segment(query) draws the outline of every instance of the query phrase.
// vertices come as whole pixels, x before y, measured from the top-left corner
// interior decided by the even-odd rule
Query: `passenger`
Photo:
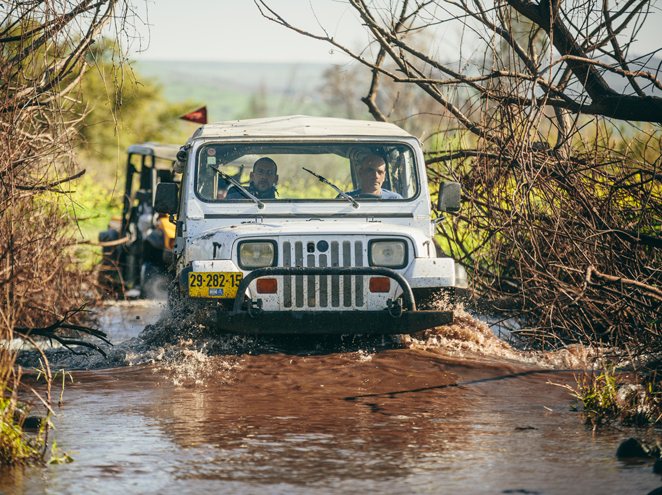
[[[245,188],[258,199],[276,199],[276,185],[278,181],[277,168],[275,161],[267,157],[262,157],[255,162],[253,166],[253,170],[250,174],[250,184]],[[236,187],[231,187],[227,193],[226,199],[230,200],[235,199],[248,199],[242,191]]]
[[[360,160],[357,171],[360,188],[347,193],[350,197],[373,197],[383,199],[403,199],[401,195],[395,192],[382,188],[384,182],[386,177],[386,168],[385,161],[379,154],[371,153],[366,155]]]

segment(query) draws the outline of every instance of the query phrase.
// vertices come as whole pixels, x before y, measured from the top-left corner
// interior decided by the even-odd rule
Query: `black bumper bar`
[[[258,335],[322,335],[326,334],[347,335],[353,334],[362,335],[410,334],[434,327],[453,323],[452,311],[403,311],[400,316],[392,316],[388,310],[377,311],[263,311],[255,315],[244,312],[240,314],[219,311],[217,321],[219,330],[232,333]]]

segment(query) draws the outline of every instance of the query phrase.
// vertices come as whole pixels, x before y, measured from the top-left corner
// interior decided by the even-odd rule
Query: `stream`
[[[59,450],[72,456],[73,463],[0,470],[0,494],[192,494],[207,493],[250,494],[424,493],[505,494],[645,494],[662,485],[662,477],[653,473],[652,462],[623,462],[614,456],[620,441],[635,435],[634,430],[611,428],[593,432],[573,406],[573,399],[564,385],[574,385],[576,372],[583,366],[581,348],[539,356],[516,351],[494,336],[488,327],[465,314],[445,334],[391,341],[302,342],[283,339],[268,342],[235,337],[221,338],[189,331],[180,332],[157,320],[163,310],[160,302],[140,301],[111,304],[104,309],[99,322],[115,345],[108,358],[87,355],[93,369],[70,371],[51,434]],[[53,369],[86,367],[84,358],[55,354],[52,360]],[[138,337],[148,324],[148,345]]]

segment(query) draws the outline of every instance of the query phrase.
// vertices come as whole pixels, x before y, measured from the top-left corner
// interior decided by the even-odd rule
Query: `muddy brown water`
[[[303,493],[645,494],[662,484],[662,476],[653,474],[651,462],[625,463],[614,458],[618,443],[635,432],[613,429],[594,433],[583,425],[580,414],[571,410],[571,396],[560,385],[574,382],[573,373],[558,369],[574,363],[569,355],[549,359],[525,358],[478,328],[456,328],[452,341],[433,337],[426,340],[409,340],[403,345],[360,343],[326,349],[281,345],[239,347],[238,352],[207,352],[204,347],[180,343],[174,353],[164,347],[146,351],[132,341],[146,324],[155,320],[161,310],[159,305],[142,302],[108,307],[102,320],[114,341],[133,342],[123,352],[125,366],[73,372],[73,383],[67,384],[52,434],[59,448],[73,456],[73,463],[0,471],[0,494],[94,494]]]

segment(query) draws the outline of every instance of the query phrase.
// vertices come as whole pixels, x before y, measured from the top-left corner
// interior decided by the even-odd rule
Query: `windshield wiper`
[[[218,168],[212,165],[209,165],[210,168],[219,174],[222,178],[236,187],[250,199],[256,203],[259,209],[264,209],[264,203],[260,201],[257,197],[252,194],[243,186],[231,176],[223,172]]]
[[[316,177],[319,181],[330,186],[343,198],[352,203],[353,208],[359,208],[359,203],[350,196],[344,192],[334,184],[324,177],[304,167],[302,169]]]

